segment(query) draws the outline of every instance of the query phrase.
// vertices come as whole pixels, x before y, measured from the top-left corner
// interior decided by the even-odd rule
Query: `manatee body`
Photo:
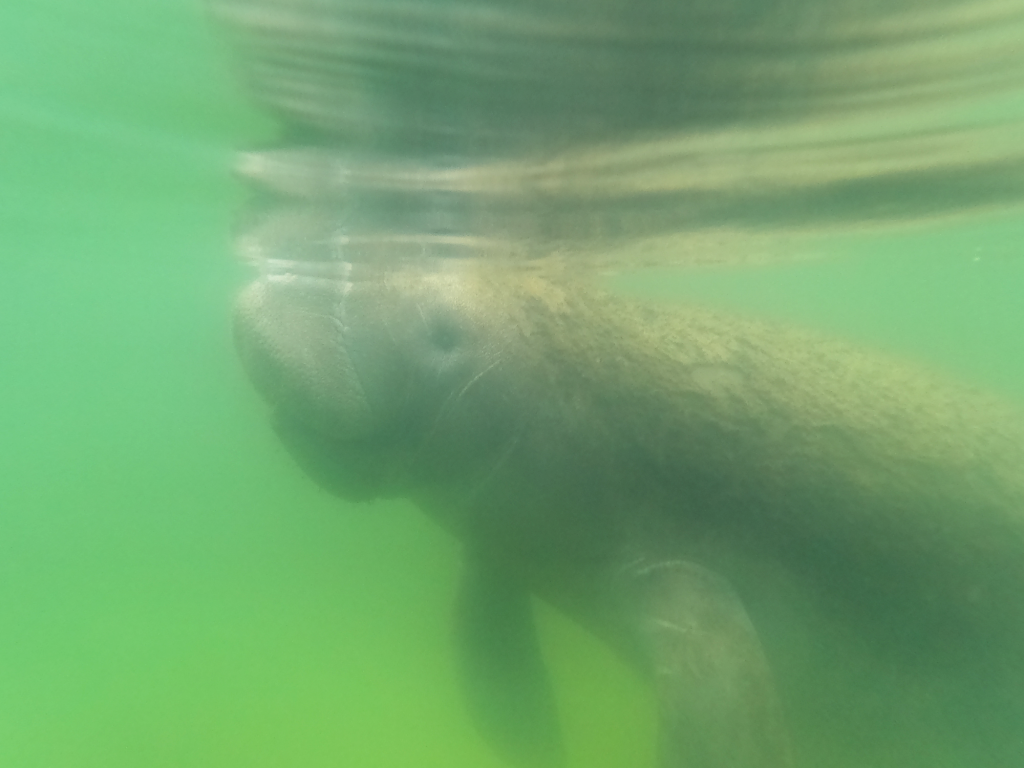
[[[561,759],[551,694],[532,628],[530,595],[547,600],[598,635],[652,681],[659,708],[664,768],[776,768],[782,766],[1024,766],[1022,653],[1024,636],[1024,437],[1017,414],[985,396],[935,381],[924,373],[819,337],[695,309],[670,311],[634,304],[546,270],[483,261],[424,259],[403,263],[275,262],[240,296],[236,318],[238,347],[248,372],[272,408],[275,427],[300,464],[323,486],[349,499],[407,495],[465,543],[466,574],[457,611],[459,648],[470,706],[482,730],[509,759],[524,765],[554,765]]]

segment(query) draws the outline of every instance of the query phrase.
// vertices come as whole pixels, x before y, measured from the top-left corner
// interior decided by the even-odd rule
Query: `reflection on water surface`
[[[1018,204],[1024,189],[1024,4],[1018,0],[979,2],[697,2],[389,2],[214,0],[214,11],[240,55],[242,72],[256,98],[286,126],[281,145],[242,155],[239,172],[266,196],[253,215],[266,249],[322,246],[325,240],[358,236],[425,236],[518,255],[576,254],[620,264],[743,261],[784,257],[792,245],[781,234],[904,222]],[[363,258],[350,240],[347,255]]]

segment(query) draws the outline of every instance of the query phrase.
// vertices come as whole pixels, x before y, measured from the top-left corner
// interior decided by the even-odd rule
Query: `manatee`
[[[464,544],[465,573],[455,613],[456,642],[469,708],[482,733],[512,765],[553,766],[564,760],[551,688],[534,631],[531,600],[538,597],[591,631],[650,682],[657,704],[662,768],[779,768],[793,766],[1024,766],[1021,645],[1024,638],[1024,431],[1017,411],[993,398],[898,361],[808,332],[694,308],[659,308],[611,294],[556,265],[425,257],[393,261],[269,260],[236,302],[236,340],[244,367],[270,407],[274,427],[294,458],[315,481],[346,500],[407,496]]]

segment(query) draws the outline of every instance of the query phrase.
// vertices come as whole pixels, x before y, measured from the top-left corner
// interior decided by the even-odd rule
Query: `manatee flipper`
[[[471,714],[483,735],[501,756],[515,765],[546,768],[562,764],[562,749],[555,703],[536,633],[529,592],[520,584],[494,568],[470,558],[463,576],[456,612],[457,653],[465,691]]]
[[[630,569],[628,594],[637,642],[654,680],[660,715],[661,765],[665,768],[787,768],[792,762],[788,739],[768,664],[753,626],[736,594],[725,580],[709,570],[689,562],[675,560],[640,564]]]

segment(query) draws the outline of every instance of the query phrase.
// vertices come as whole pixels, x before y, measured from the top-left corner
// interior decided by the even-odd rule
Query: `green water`
[[[248,274],[230,255],[230,233],[241,192],[228,173],[232,150],[269,134],[270,126],[244,102],[197,3],[109,1],[6,3],[0,11],[0,231],[3,281],[0,327],[0,761],[5,768],[184,766],[497,766],[464,717],[448,645],[448,615],[457,567],[455,546],[408,505],[396,503],[350,508],[320,492],[294,468],[265,423],[264,411],[236,363],[228,326],[231,298]],[[603,650],[551,617],[551,651],[567,646],[565,707],[583,763],[621,765],[645,742],[640,687],[608,661]],[[638,736],[617,735],[623,699],[635,701]],[[592,669],[609,679],[594,685]]]
[[[234,357],[229,328],[230,299],[247,274],[230,256],[229,235],[241,192],[228,174],[231,150],[271,135],[271,125],[247,105],[231,78],[229,64],[197,3],[163,0],[80,3],[15,0],[0,8],[0,239],[3,279],[0,306],[0,764],[3,768],[333,766],[445,768],[498,766],[462,712],[448,644],[448,615],[457,573],[457,547],[408,505],[399,502],[349,507],[327,496],[301,475],[276,442]],[[620,287],[666,301],[694,300],[802,322],[923,361],[1024,402],[1023,220],[1009,213],[928,230],[837,241],[835,261],[736,271],[712,270],[620,278]],[[556,674],[574,767],[653,765],[651,707],[641,686],[589,638],[545,611],[543,637]]]

